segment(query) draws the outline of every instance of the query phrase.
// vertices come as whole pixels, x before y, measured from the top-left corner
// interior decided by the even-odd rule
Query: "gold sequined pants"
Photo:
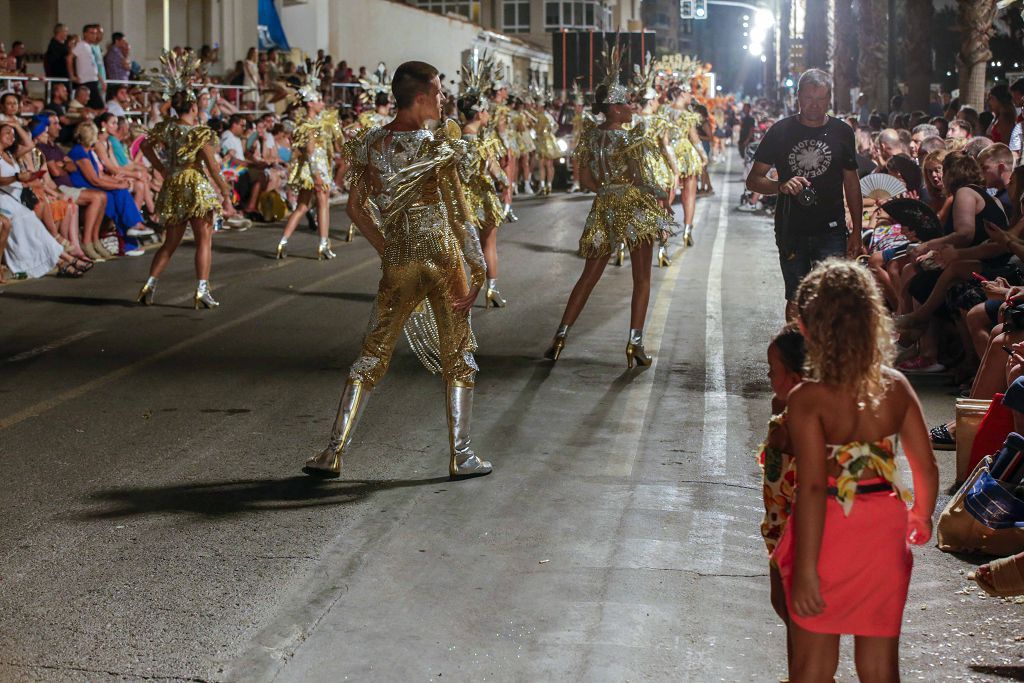
[[[473,356],[474,342],[468,312],[453,311],[453,301],[468,291],[461,259],[458,254],[441,252],[424,259],[417,259],[394,265],[384,265],[376,302],[376,319],[371,321],[372,326],[364,340],[360,357],[350,370],[350,379],[359,380],[372,387],[378,383],[388,368],[395,344],[402,333],[406,320],[424,298],[430,302],[437,324],[442,372],[446,383],[459,382],[473,384],[477,367]]]

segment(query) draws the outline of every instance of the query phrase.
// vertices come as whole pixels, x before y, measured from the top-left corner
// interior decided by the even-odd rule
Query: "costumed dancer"
[[[334,175],[333,159],[336,148],[342,144],[344,137],[338,118],[337,110],[326,111],[320,91],[320,64],[307,65],[306,82],[296,91],[296,95],[305,105],[305,115],[298,123],[293,132],[292,144],[293,156],[288,168],[288,187],[298,195],[296,207],[287,220],[282,236],[276,249],[276,259],[284,259],[287,254],[287,245],[299,222],[308,211],[315,198],[317,209],[316,224],[319,236],[317,252],[318,261],[336,258],[329,239],[330,221],[329,204],[331,187]]]
[[[582,192],[579,182],[579,172],[578,163],[575,157],[574,152],[583,128],[583,119],[591,115],[585,111],[585,98],[578,82],[574,82],[572,90],[573,110],[572,129],[569,152],[571,160],[573,175],[573,182],[568,192],[572,193]]]
[[[541,92],[538,97],[533,130],[536,136],[535,141],[538,161],[540,180],[540,193],[544,195],[550,195],[555,169],[555,160],[559,159],[562,155],[556,136],[558,125],[554,117],[548,110],[545,102],[546,96]]]
[[[152,305],[158,280],[184,236],[186,228],[191,227],[195,241],[195,264],[198,283],[193,299],[194,307],[214,308],[220,305],[212,296],[209,286],[212,257],[213,224],[218,213],[227,216],[236,215],[231,200],[232,191],[221,175],[221,168],[216,156],[219,140],[211,128],[198,124],[199,111],[193,82],[201,75],[201,62],[193,53],[180,56],[165,50],[160,59],[160,68],[153,71],[150,77],[151,87],[169,102],[176,117],[165,118],[151,130],[140,146],[145,157],[164,180],[155,202],[156,213],[163,219],[165,227],[163,243],[154,256],[147,279],[136,300],[143,305]]]
[[[681,200],[684,216],[683,239],[686,246],[693,246],[693,222],[696,206],[697,182],[708,162],[696,129],[700,124],[700,115],[690,110],[692,96],[684,87],[674,86],[668,90],[668,98],[672,103],[667,112],[674,124],[671,136],[671,140],[681,181]]]
[[[672,232],[673,225],[668,215],[667,195],[651,173],[652,160],[660,157],[660,153],[647,137],[644,123],[640,121],[628,131],[624,126],[633,120],[629,89],[618,83],[620,51],[615,47],[610,58],[606,79],[595,91],[594,112],[604,116],[604,121],[598,125],[591,123],[584,128],[575,153],[579,163],[581,185],[597,193],[580,240],[579,254],[586,259],[583,271],[570,296],[552,344],[544,356],[551,360],[557,360],[565,346],[568,333],[600,278],[616,245],[624,242],[630,253],[633,276],[631,319],[626,352],[628,368],[635,364],[646,366],[653,362],[644,349],[643,331],[649,299],[653,244],[664,230]]]
[[[395,343],[403,330],[421,361],[432,371],[440,371],[446,383],[450,454],[449,473],[453,479],[490,474],[492,465],[476,456],[470,446],[469,431],[477,366],[472,353],[476,348],[469,313],[484,283],[486,269],[477,234],[463,194],[462,183],[469,173],[474,159],[453,120],[441,125],[435,133],[423,129],[427,122],[441,120],[444,95],[436,68],[423,62],[405,62],[395,71],[391,87],[398,107],[395,120],[384,127],[374,128],[345,145],[350,181],[349,215],[382,258],[382,273],[370,330],[364,340],[358,360],[351,366],[327,447],[305,463],[303,471],[315,477],[337,478],[357,423],[371,392],[387,371]],[[472,277],[467,285],[464,267],[467,263]]]
[[[519,220],[512,210],[511,204],[513,193],[517,183],[519,147],[512,120],[512,112],[507,103],[509,95],[507,83],[499,82],[495,84],[492,115],[493,127],[505,149],[505,156],[503,165],[508,181],[508,185],[502,193],[504,216],[506,222],[513,223]]]
[[[654,87],[655,73],[653,61],[649,61],[646,70],[637,73],[634,81],[637,91],[642,93],[643,106],[640,116],[644,120],[648,138],[660,153],[658,158],[653,161],[653,173],[660,187],[664,188],[668,199],[668,206],[671,206],[677,184],[678,169],[671,141],[672,122],[664,112],[660,111],[660,103],[658,94]],[[670,233],[666,231],[660,234],[657,261],[659,267],[668,267],[671,263],[667,246]]]
[[[480,240],[486,266],[485,306],[504,307],[508,304],[497,288],[498,269],[497,230],[503,219],[503,209],[496,188],[504,189],[508,182],[505,172],[501,169],[500,161],[503,157],[503,149],[500,139],[489,132],[490,112],[485,93],[489,91],[496,67],[493,60],[485,54],[478,56],[474,54],[468,66],[463,67],[461,94],[457,105],[464,122],[462,138],[476,158],[473,169],[464,187],[464,193],[472,215],[480,231]]]
[[[513,115],[514,127],[518,144],[519,178],[522,182],[523,188],[519,193],[529,197],[535,195],[532,184],[532,163],[536,147],[532,134],[534,124],[536,120],[532,113],[527,109],[525,100],[516,96],[514,104]]]

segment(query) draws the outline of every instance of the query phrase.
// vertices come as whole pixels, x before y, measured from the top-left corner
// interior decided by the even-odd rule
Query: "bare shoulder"
[[[787,411],[790,416],[796,413],[805,415],[818,412],[822,405],[827,404],[832,398],[830,389],[821,383],[814,381],[805,381],[793,388],[787,397]]]

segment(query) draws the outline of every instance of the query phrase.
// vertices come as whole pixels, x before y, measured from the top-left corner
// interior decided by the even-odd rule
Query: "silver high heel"
[[[277,245],[276,252],[276,260],[283,260],[287,255],[287,242],[283,240]]]
[[[630,329],[629,334],[629,340],[626,347],[627,367],[631,370],[635,364],[642,367],[650,366],[654,360],[645,352],[643,341],[643,329]]]
[[[155,285],[151,285],[146,282],[141,289],[137,297],[136,302],[146,306],[150,306],[154,304],[155,289]]]
[[[507,306],[507,301],[502,297],[500,292],[496,286],[496,279],[488,279],[486,284],[485,297],[485,306],[489,307],[493,306],[497,308],[502,308]]]
[[[514,223],[519,221],[518,217],[514,213],[510,207],[506,212],[505,217],[505,222],[510,223]]]
[[[353,434],[369,395],[369,391],[360,380],[348,380],[345,385],[336,416],[328,446],[316,456],[307,460],[302,470],[306,474],[321,478],[339,478],[342,465],[342,456],[350,444]]]
[[[688,247],[692,247],[694,245],[693,234],[693,224],[688,224],[684,226],[683,237],[684,244]]]
[[[480,459],[471,449],[469,432],[472,415],[474,389],[472,383],[454,382],[447,386],[447,400],[450,452],[449,475],[454,480],[482,476],[492,473],[492,463]]]
[[[335,258],[336,254],[331,249],[330,243],[328,239],[322,239],[318,245],[317,256],[318,260],[329,260]]]
[[[196,290],[194,297],[194,309],[198,310],[202,306],[208,309],[217,308],[220,304],[213,297],[208,287],[201,287]]]

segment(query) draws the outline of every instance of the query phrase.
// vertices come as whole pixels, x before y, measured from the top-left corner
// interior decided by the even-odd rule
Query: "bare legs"
[[[682,208],[683,208],[684,224],[688,225],[692,225],[696,206],[697,184],[697,176],[689,176],[682,179],[680,195]]]
[[[486,277],[489,279],[497,279],[499,275],[498,272],[498,260],[497,249],[496,228],[490,227],[480,231],[480,241],[486,265]]]
[[[334,254],[329,247],[329,232],[330,226],[329,219],[329,190],[326,184],[323,190],[304,190],[300,191],[295,209],[288,218],[278,246],[277,253],[278,258],[283,258],[285,253],[284,248],[302,218],[310,209],[314,199],[316,200],[317,225],[320,242],[317,255],[321,258],[333,258]]]
[[[633,283],[630,324],[632,328],[643,328],[646,316],[650,294],[650,279],[653,251],[653,244],[648,241],[632,249],[630,253]],[[608,263],[608,256],[587,258],[582,273],[571,293],[561,320],[562,325],[573,325],[579,316]]]
[[[825,683],[833,680],[839,661],[839,636],[831,634],[821,634],[807,631],[794,624],[791,627],[793,654],[789,680],[793,683]],[[899,638],[891,638],[856,636],[855,641],[855,664],[859,680],[865,683],[896,683],[900,680],[898,654]]]

